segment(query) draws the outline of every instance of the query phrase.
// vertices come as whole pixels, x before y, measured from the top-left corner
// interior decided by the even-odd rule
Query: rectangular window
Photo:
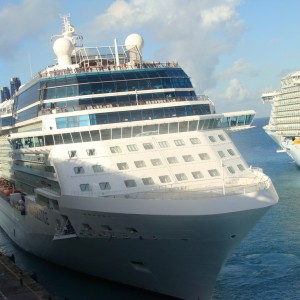
[[[200,153],[199,156],[201,160],[209,160],[210,158],[210,156],[206,153]]]
[[[169,176],[167,175],[163,175],[165,176],[159,176],[159,179],[161,183],[166,183],[171,182],[171,180]]]
[[[238,167],[240,171],[244,171],[245,169],[245,168],[242,164],[238,164],[237,167]]]
[[[220,134],[219,136],[218,134],[218,136],[221,141],[225,141],[226,139],[224,136]]]
[[[184,146],[185,144],[185,142],[181,139],[177,139],[179,140],[174,140],[175,145],[178,146]]]
[[[110,147],[111,154],[112,153],[121,153],[122,151],[120,147],[118,146],[112,146],[114,147]]]
[[[109,182],[100,182],[99,185],[100,189],[103,190],[111,190],[111,186]]]
[[[62,134],[63,138],[65,144],[72,143],[73,143],[73,141],[70,133],[64,133]]]
[[[229,149],[227,150],[230,155],[233,156],[235,155],[235,152],[231,149]]]
[[[90,132],[88,131],[83,131],[85,132],[81,132],[82,141],[84,142],[88,142],[92,140],[91,139]]]
[[[162,165],[162,161],[158,158],[156,159],[151,159],[151,162],[153,166],[155,166]]]
[[[190,138],[191,143],[194,144],[200,144],[201,142],[199,138]]]
[[[146,167],[146,165],[144,161],[142,160],[138,161],[134,161],[134,163],[137,168],[141,168]]]
[[[216,169],[210,169],[212,170],[208,170],[208,172],[212,178],[213,177],[220,176],[220,174],[218,170]]]
[[[204,177],[202,173],[199,171],[195,171],[191,173],[193,174],[191,175],[195,178],[193,179],[199,179]]]
[[[187,174],[181,173],[177,174],[175,174],[176,177],[178,181],[183,181],[188,179],[186,175]]]
[[[75,150],[70,150],[72,151],[68,151],[69,157],[69,158],[73,158],[77,157],[77,151]]]
[[[90,191],[91,189],[90,185],[88,184],[80,184],[80,190],[83,191]]]
[[[137,145],[133,144],[129,145],[127,145],[127,147],[128,151],[133,152],[134,151],[138,151],[138,149]]]
[[[234,168],[232,166],[228,166],[230,167],[227,167],[228,171],[232,174],[236,173],[235,172]]]
[[[145,150],[149,150],[154,149],[154,147],[152,143],[143,143],[143,146]]]
[[[95,149],[87,149],[86,151],[88,156],[92,156],[96,154],[96,153]]]
[[[208,136],[209,140],[212,142],[216,142],[216,140],[214,136]]]
[[[154,183],[153,179],[150,177],[146,178],[142,178],[143,184],[146,185],[153,185]]]
[[[117,163],[117,166],[119,170],[124,170],[129,168],[128,164],[125,162],[121,162],[123,163]]]
[[[222,158],[224,158],[226,156],[224,152],[220,150],[221,151],[218,151],[219,156]]]
[[[185,162],[190,162],[194,161],[194,159],[192,155],[184,155],[182,156]]]
[[[161,148],[166,148],[170,147],[169,143],[166,141],[161,141],[160,140],[159,145]]]
[[[138,186],[137,185],[135,181],[136,180],[124,180],[124,183],[127,188],[130,188]]]
[[[94,173],[99,173],[104,171],[104,167],[101,165],[94,165],[92,166]]]
[[[80,167],[74,167],[74,170],[75,174],[83,174],[84,172],[84,171],[83,167],[79,166]]]
[[[169,164],[173,164],[178,163],[178,159],[175,157],[167,157],[167,160]]]

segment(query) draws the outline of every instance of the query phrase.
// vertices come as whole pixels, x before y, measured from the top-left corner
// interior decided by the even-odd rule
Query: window
[[[151,162],[153,166],[155,166],[162,165],[162,161],[158,158],[156,159],[151,159]]]
[[[91,189],[90,185],[88,184],[80,184],[80,190],[83,191],[90,191]]]
[[[209,160],[210,158],[208,154],[206,153],[200,153],[199,156],[201,160]]]
[[[94,173],[99,173],[104,171],[104,167],[101,165],[94,165],[92,166]]]
[[[208,172],[212,178],[213,177],[220,176],[220,174],[218,170],[216,169],[210,169],[212,170],[208,170]]]
[[[238,167],[240,171],[244,171],[245,169],[245,168],[242,164],[238,164],[237,167]]]
[[[120,147],[118,146],[113,146],[115,147],[110,147],[111,154],[112,153],[121,153],[122,151]]]
[[[188,180],[186,179],[188,179],[186,175],[187,174],[181,173],[177,174],[175,174],[176,177],[178,181]]]
[[[136,180],[124,180],[124,183],[127,188],[130,188],[138,186],[137,185],[135,181]]]
[[[131,145],[127,145],[127,149],[131,152],[134,151],[138,151],[138,149],[137,145],[133,144]]]
[[[175,145],[178,146],[184,146],[185,144],[185,142],[181,139],[177,140],[174,140]]]
[[[214,136],[208,136],[209,140],[212,142],[216,142],[216,140]]]
[[[229,149],[227,150],[230,155],[233,156],[235,155],[235,152],[231,149]]]
[[[218,136],[221,141],[225,141],[227,139],[222,135],[218,135]]]
[[[149,150],[154,149],[154,147],[152,143],[143,143],[143,146],[145,150]]]
[[[92,156],[96,154],[96,153],[95,149],[87,149],[86,151],[88,156]]]
[[[146,167],[146,165],[144,161],[142,160],[138,161],[134,161],[135,166],[138,168]]]
[[[154,183],[153,179],[150,177],[146,178],[142,178],[143,184],[146,185],[153,185]]]
[[[123,163],[117,163],[117,166],[119,170],[124,170],[129,168],[128,164],[125,162],[121,162]]]
[[[232,166],[228,166],[230,167],[227,167],[228,171],[232,174],[236,173],[235,172],[234,168]]]
[[[178,163],[178,161],[176,157],[167,157],[167,160],[169,164],[173,164]]]
[[[200,144],[201,142],[199,138],[190,138],[191,143],[194,144]]]
[[[193,179],[199,179],[204,177],[202,173],[199,171],[195,171],[191,173],[193,174],[191,175],[195,178]]]
[[[167,183],[171,181],[170,177],[167,175],[162,175],[164,176],[159,176],[159,181],[160,179],[161,183]]]
[[[161,148],[166,148],[170,147],[169,143],[166,141],[161,141],[160,140],[159,145]]]
[[[75,150],[70,150],[72,151],[68,151],[69,157],[69,158],[73,158],[77,157],[77,151]]]
[[[221,151],[218,151],[219,156],[222,158],[224,158],[226,156],[224,152],[220,150]]]
[[[80,167],[74,167],[74,170],[75,174],[83,174],[84,172],[84,171],[83,167],[79,166]]]
[[[109,182],[100,182],[99,185],[100,189],[103,190],[111,190],[111,186]]]
[[[190,162],[194,161],[194,159],[192,155],[184,155],[182,156],[185,162]]]

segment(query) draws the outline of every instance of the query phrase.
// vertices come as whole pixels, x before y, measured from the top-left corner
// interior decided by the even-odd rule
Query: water
[[[247,236],[229,259],[219,275],[212,300],[250,300],[254,299],[271,300],[293,300],[300,299],[300,217],[300,171],[285,153],[276,153],[278,147],[264,132],[261,127],[267,123],[268,119],[257,119],[254,124],[258,127],[247,131],[235,134],[233,138],[243,155],[251,165],[263,168],[272,179],[280,198],[280,202],[267,213]],[[16,247],[0,229],[0,249],[6,253],[15,255],[17,265],[29,272],[37,272],[38,280],[48,291],[63,300],[66,296],[71,300],[125,300],[129,299],[158,300],[168,299],[162,296],[77,273],[49,263],[28,254]]]

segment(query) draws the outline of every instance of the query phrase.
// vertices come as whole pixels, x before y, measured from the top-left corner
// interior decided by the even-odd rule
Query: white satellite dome
[[[129,58],[131,63],[141,63],[142,59],[142,50],[144,45],[144,41],[141,35],[137,34],[131,34],[126,38],[125,43],[126,49],[128,50],[129,54]]]
[[[74,48],[74,46],[71,41],[67,38],[63,37],[56,39],[53,45],[53,49],[58,59],[58,64],[61,66],[66,66],[71,64],[71,55]]]
[[[144,45],[144,41],[141,35],[137,34],[133,33],[135,34],[131,34],[128,36],[127,37],[125,41],[125,45],[128,51],[129,50],[133,47],[131,46],[136,46],[141,53],[142,50]]]

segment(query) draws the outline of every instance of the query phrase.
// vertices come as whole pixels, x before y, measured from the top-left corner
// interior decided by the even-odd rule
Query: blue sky
[[[300,1],[294,0],[152,0],[0,0],[0,86],[8,86],[10,78],[18,76],[24,84],[33,75],[47,66],[55,63],[55,58],[50,41],[51,36],[62,32],[62,21],[58,15],[69,14],[77,32],[84,36],[84,42],[90,46],[93,42],[105,45],[113,45],[113,39],[117,37],[119,44],[123,44],[126,37],[131,33],[140,33],[144,38],[145,43],[143,56],[145,60],[177,60],[191,78],[199,94],[208,94],[215,104],[218,112],[254,109],[259,117],[268,116],[271,108],[260,101],[261,92],[280,88],[281,77],[300,68],[300,49],[299,23]]]

